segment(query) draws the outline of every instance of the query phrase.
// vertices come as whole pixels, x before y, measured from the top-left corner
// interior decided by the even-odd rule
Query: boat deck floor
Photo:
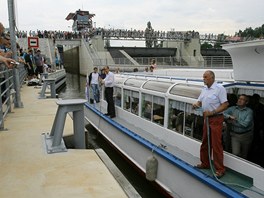
[[[135,133],[146,139],[150,142],[155,145],[159,145],[161,144],[166,145],[166,151],[172,154],[178,158],[184,161],[192,166],[194,166],[200,163],[200,159],[180,149],[175,145],[168,144],[168,143],[161,139],[158,139],[148,131],[144,131],[143,129],[136,126],[128,122],[124,119],[119,117],[117,117],[113,119],[113,120]],[[248,196],[258,198],[263,197],[264,192],[258,189],[253,186],[253,179],[235,171],[228,168],[227,168],[224,176],[219,179],[218,181],[223,183],[239,192],[242,192]],[[214,177],[212,172],[210,169],[206,169],[200,170],[199,168],[199,171],[201,171],[205,174],[209,176]],[[101,108],[100,110],[105,113],[105,109]],[[95,107],[99,110],[99,105]],[[254,191],[260,192],[262,195],[259,194]]]

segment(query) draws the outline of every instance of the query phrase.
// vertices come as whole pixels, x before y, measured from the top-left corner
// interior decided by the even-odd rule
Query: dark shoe
[[[199,169],[210,169],[210,167],[208,166],[206,166],[202,164],[197,164],[195,167]]]
[[[110,118],[115,118],[117,116],[114,115],[110,115]]]
[[[103,114],[106,116],[109,116],[109,114],[107,113]]]
[[[218,179],[222,177],[222,175],[223,177],[225,173],[223,172],[216,171],[215,175]]]

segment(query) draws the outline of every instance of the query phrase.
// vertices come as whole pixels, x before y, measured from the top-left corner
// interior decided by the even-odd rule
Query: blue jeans
[[[94,100],[97,102],[101,101],[100,100],[99,85],[97,84],[91,84],[92,91]]]

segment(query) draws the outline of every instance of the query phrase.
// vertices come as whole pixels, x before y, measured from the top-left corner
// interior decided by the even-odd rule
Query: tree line
[[[264,23],[263,25],[254,29],[252,27],[248,27],[244,30],[239,30],[239,31],[235,33],[235,37],[241,37],[241,41],[244,41],[256,39],[263,39],[264,37]],[[231,42],[227,39],[229,36],[223,34],[218,38],[224,38],[223,40],[214,42],[214,43],[205,42],[201,44],[201,49],[221,48],[222,48],[221,45],[227,42]]]

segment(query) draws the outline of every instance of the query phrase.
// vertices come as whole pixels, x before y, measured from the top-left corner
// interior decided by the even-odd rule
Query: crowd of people
[[[96,35],[102,35],[103,39],[104,37],[129,38],[138,38],[138,39],[142,38],[146,38],[167,39],[178,39],[182,40],[184,39],[199,38],[199,33],[194,31],[154,31],[150,33],[146,34],[147,33],[143,30],[139,30],[133,29],[135,30],[114,29],[94,28],[90,30],[85,30],[77,32],[71,31],[54,31],[42,30],[32,31],[26,32],[28,31],[17,31],[15,35],[19,38],[35,37],[44,38],[66,39],[73,39],[86,38],[90,36],[90,37]]]
[[[30,48],[26,49],[22,49],[17,43],[17,51],[18,63],[24,64],[25,68],[27,71],[27,77],[29,81],[33,78],[37,78],[39,77],[41,73],[43,73],[51,71],[51,65],[47,64],[45,56],[41,54],[41,53],[40,49],[32,49]],[[10,63],[17,63],[17,61],[10,59],[12,56],[14,52],[12,52],[11,47],[11,43],[9,35],[5,33],[5,29],[1,22],[0,25],[0,32],[1,36],[0,45],[0,54],[2,57],[3,62],[6,63],[6,66],[11,67]],[[1,71],[2,71],[6,68],[2,67],[1,67]]]
[[[175,30],[167,31],[155,31],[147,32],[143,30],[139,30],[133,29],[135,30],[119,29],[107,29],[98,27],[92,29],[80,31],[79,32],[73,31],[39,30],[34,31],[30,30],[29,32],[25,31],[17,31],[15,35],[19,38],[36,37],[42,38],[59,39],[69,40],[74,39],[88,38],[96,35],[100,35],[104,38],[128,39],[152,39],[163,40],[167,39],[172,40],[186,40],[194,38],[199,38],[202,40],[217,41],[215,40],[223,41],[235,41],[231,39],[237,38],[238,37],[227,36],[220,34],[215,34],[211,33],[207,34],[199,34],[199,32],[191,31],[173,31]],[[237,41],[242,41],[246,39],[239,37],[239,40],[234,40]]]

